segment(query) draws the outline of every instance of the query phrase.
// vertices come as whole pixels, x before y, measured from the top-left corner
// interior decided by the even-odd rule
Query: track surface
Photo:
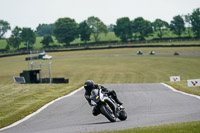
[[[117,93],[120,100],[123,101],[125,107],[129,118],[125,121],[118,121],[114,123],[110,123],[104,116],[100,115],[96,117],[91,114],[92,109],[83,97],[84,91],[83,89],[75,94],[71,96],[58,101],[53,104],[49,106],[38,114],[14,127],[1,131],[0,133],[75,133],[96,131],[107,130],[114,130],[131,128],[138,127],[158,125],[172,123],[192,121],[200,120],[200,100],[196,98],[189,96],[184,95],[173,91],[161,84],[112,84],[108,85],[103,85],[110,89],[114,89]]]

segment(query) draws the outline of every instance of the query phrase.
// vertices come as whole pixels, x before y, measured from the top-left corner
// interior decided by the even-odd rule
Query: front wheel
[[[112,122],[115,122],[116,120],[115,116],[113,112],[108,106],[102,105],[100,108],[100,109],[102,113],[106,118]]]
[[[127,114],[124,110],[119,113],[119,117],[118,118],[122,121],[126,120],[127,118]]]

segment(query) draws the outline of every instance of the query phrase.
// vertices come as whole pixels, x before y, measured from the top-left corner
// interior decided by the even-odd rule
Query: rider
[[[100,85],[96,84],[93,84],[95,83],[91,80],[87,80],[89,81],[86,81],[84,85],[85,91],[85,97],[89,104],[91,105],[90,95],[92,90],[95,89],[102,89],[102,91],[106,93],[108,96],[112,96],[112,97],[116,102],[118,104],[121,106],[123,103],[119,101],[119,98],[118,100],[117,95],[115,91],[114,90],[110,91],[106,88]],[[96,116],[101,113],[100,112],[96,107],[94,107],[92,112],[94,116]]]

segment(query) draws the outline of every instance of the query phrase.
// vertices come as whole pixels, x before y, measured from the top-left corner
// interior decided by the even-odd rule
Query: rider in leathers
[[[114,90],[110,91],[106,88],[100,85],[96,84],[93,84],[95,83],[91,80],[87,80],[89,81],[86,81],[84,85],[85,91],[85,97],[89,104],[91,105],[90,94],[91,96],[91,91],[94,89],[102,89],[102,91],[104,91],[108,96],[112,96],[112,97],[116,102],[117,104],[122,105],[122,101],[121,103],[117,97],[117,95],[115,91]],[[100,111],[95,107],[94,106],[92,113],[95,117],[96,116],[100,114]]]

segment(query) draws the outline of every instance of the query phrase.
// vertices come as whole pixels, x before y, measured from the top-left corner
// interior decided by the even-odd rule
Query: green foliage
[[[39,24],[39,25],[36,29],[36,34],[39,36],[51,35],[52,37],[53,34],[54,24]]]
[[[145,40],[145,37],[147,37],[153,33],[152,25],[150,21],[146,20],[145,20],[141,17],[139,17],[135,19],[132,21],[132,30],[136,37],[139,37],[140,40]]]
[[[161,39],[163,36],[164,32],[169,26],[169,24],[167,22],[160,19],[156,19],[152,24],[155,32],[156,30],[157,32],[157,36]]]
[[[22,41],[24,42],[25,46],[29,49],[31,47],[32,47],[36,40],[36,36],[34,32],[31,28],[23,28],[21,34]]]
[[[174,19],[171,21],[170,28],[172,31],[180,37],[181,35],[185,30],[185,25],[184,27],[185,24],[183,18],[179,15],[172,18]]]
[[[21,43],[21,38],[16,37],[16,38],[12,36],[8,39],[7,40],[7,44],[9,47],[10,48],[11,47],[19,49],[19,47]]]
[[[10,25],[7,21],[1,20],[0,21],[0,40],[2,38],[7,31],[11,29]]]
[[[197,37],[200,37],[200,8],[198,8],[194,10],[190,17],[192,26],[192,30],[194,31]]]
[[[97,17],[91,16],[93,17],[89,17],[87,20],[87,23],[91,30],[94,38],[96,43],[97,42],[98,42],[100,38],[99,39],[99,34],[102,33],[103,33],[107,34],[108,30],[105,24]]]
[[[187,25],[186,28],[187,26],[186,30],[188,34],[188,35],[190,38],[192,33],[191,28],[191,15],[189,14],[185,15],[184,16],[185,24]]]
[[[16,26],[12,32],[12,34],[10,38],[8,40],[7,38],[7,43],[8,47],[10,47],[17,48],[19,51],[19,47],[22,41],[21,36],[21,28],[20,28]]]
[[[109,32],[114,32],[114,26],[116,25],[111,24],[107,26]]]
[[[92,32],[86,21],[84,21],[80,23],[79,26],[78,30],[80,35],[81,41],[84,41],[86,43],[88,41],[90,41],[90,37]]]
[[[74,19],[68,18],[59,18],[55,23],[54,33],[56,38],[60,43],[64,43],[68,45],[76,38],[78,37],[78,25],[75,21]]]
[[[48,35],[46,35],[42,38],[44,39],[40,42],[44,45],[42,46],[47,48],[48,46],[49,48],[49,44],[54,42],[52,36]]]
[[[117,19],[116,26],[115,24],[114,29],[115,35],[121,39],[121,41],[126,42],[127,40],[132,38],[132,37],[131,22],[129,18],[128,17],[124,17],[124,18]]]

